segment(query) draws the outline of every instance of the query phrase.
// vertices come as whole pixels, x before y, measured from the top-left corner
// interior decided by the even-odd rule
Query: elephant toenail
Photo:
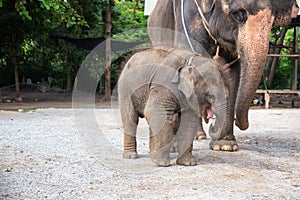
[[[238,146],[236,145],[235,144],[232,148],[233,151],[237,151],[238,150]]]
[[[232,147],[228,145],[224,145],[221,149],[224,151],[232,151]]]
[[[221,149],[220,145],[214,145],[213,150],[216,151],[220,151]]]

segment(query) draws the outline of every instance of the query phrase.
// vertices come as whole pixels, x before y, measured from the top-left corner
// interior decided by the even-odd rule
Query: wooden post
[[[297,83],[298,62],[299,56],[298,58],[294,58],[292,73],[291,89],[293,90],[297,90]],[[299,29],[296,25],[294,28],[294,54],[297,54],[299,51],[298,43]]]
[[[272,57],[272,62],[270,62],[270,66],[268,74],[268,80],[267,80],[270,86],[272,86],[275,73],[276,66],[278,61],[278,57]],[[286,33],[288,29],[285,27],[283,27],[280,32],[279,40],[278,44],[281,45],[283,44]],[[276,48],[274,52],[274,54],[279,54],[281,50],[281,48]]]
[[[111,14],[112,0],[109,0],[106,11],[106,33],[105,31],[106,39],[106,57],[105,83],[105,100],[110,100],[111,98],[111,86],[110,88],[111,80],[111,33],[112,25],[111,18]]]
[[[267,90],[266,90],[264,94],[265,106],[266,109],[269,109],[270,101],[270,95]]]

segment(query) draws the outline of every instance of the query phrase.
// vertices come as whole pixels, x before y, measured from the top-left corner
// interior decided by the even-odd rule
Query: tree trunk
[[[294,58],[292,73],[291,88],[293,90],[297,90],[297,81],[298,73],[297,75],[298,69],[298,58]],[[299,50],[298,43],[299,29],[298,27],[294,27],[294,54],[298,54]]]
[[[13,65],[14,69],[15,84],[16,96],[16,100],[21,101],[22,101],[22,99],[20,95],[20,90],[19,73],[19,67],[17,61],[16,46],[15,35],[13,32],[11,35],[10,47],[11,61]]]
[[[69,55],[69,53],[66,49],[65,54],[66,65],[68,69],[67,78],[67,82],[66,89],[67,93],[71,92],[72,90],[72,85],[73,87],[72,82],[72,77],[71,73],[72,69],[70,68],[72,68],[70,64],[68,59],[69,59],[68,53]]]
[[[106,30],[105,34],[106,38],[106,61],[105,80],[105,100],[110,100],[111,98],[111,86],[110,88],[111,80],[111,33],[112,25],[111,18],[111,14],[112,0],[109,0],[109,3],[106,10]]]
[[[67,93],[70,93],[72,90],[72,77],[70,72],[69,70],[67,77]]]
[[[268,83],[271,87],[272,85],[275,73],[276,65],[278,61],[278,57],[274,57],[271,59],[270,66],[268,76]],[[285,27],[283,27],[280,33],[280,35],[278,45],[282,46],[281,45],[283,44],[286,33],[288,29]],[[281,50],[280,46],[279,48],[275,48],[274,54],[279,54]]]

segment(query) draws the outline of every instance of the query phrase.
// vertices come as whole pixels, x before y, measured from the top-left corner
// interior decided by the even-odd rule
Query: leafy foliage
[[[20,80],[24,82],[27,78],[31,79],[33,83],[42,83],[47,84],[48,77],[52,77],[52,88],[61,89],[66,89],[69,77],[73,81],[81,64],[89,52],[75,47],[75,46],[55,37],[56,36],[75,38],[98,38],[104,36],[105,28],[105,10],[109,0],[42,0],[38,1],[34,0],[14,0],[4,1],[0,0],[0,87],[14,83],[14,73],[9,48],[12,47],[16,48]],[[144,31],[136,31],[126,34],[119,34],[121,32],[142,27],[146,27],[147,18],[143,15],[143,1],[115,0],[112,12],[112,17],[113,25],[112,32],[114,40],[130,41],[145,40],[148,34]],[[90,65],[90,71],[96,79],[100,79],[99,75],[104,73],[99,71],[104,64],[104,60],[99,58],[94,58],[100,61]],[[112,86],[116,83],[120,69],[120,62],[115,62],[112,67]],[[17,39],[12,42],[12,36]],[[114,59],[120,55],[113,55]],[[102,88],[104,84],[100,84]]]
[[[284,57],[279,57],[276,67],[275,72],[275,74],[272,86],[268,85],[267,88],[270,89],[289,89],[291,86],[291,80],[293,64],[293,60],[292,58]],[[285,36],[283,45],[289,47],[293,47],[294,39],[294,28],[290,27],[292,28],[289,28]],[[280,54],[293,54],[293,48],[282,48]],[[262,81],[259,87],[259,88],[264,89],[266,88],[265,83],[262,79]],[[298,79],[299,81],[300,75],[300,64],[298,61]],[[276,40],[273,35],[272,37],[271,35],[270,40],[272,42],[276,42]],[[273,31],[275,28],[275,31],[279,32],[280,31],[278,27],[273,27]],[[300,42],[298,39],[298,44],[300,47]],[[298,81],[298,89],[299,87],[300,89],[300,85]]]

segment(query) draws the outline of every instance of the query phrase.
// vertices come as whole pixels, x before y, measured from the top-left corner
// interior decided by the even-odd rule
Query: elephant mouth
[[[208,123],[210,118],[211,120],[213,117],[213,112],[211,108],[212,107],[206,107],[204,117],[205,122]]]

